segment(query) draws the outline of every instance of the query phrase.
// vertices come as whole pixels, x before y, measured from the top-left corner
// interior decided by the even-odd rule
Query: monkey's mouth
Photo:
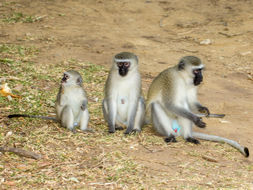
[[[195,86],[199,85],[203,80],[203,76],[200,74],[196,74],[194,78],[194,82],[193,80]]]
[[[123,67],[119,67],[119,74],[122,76],[126,76],[128,72],[128,67],[127,67],[121,66]]]
[[[199,85],[203,80],[202,72],[201,71],[203,70],[199,69],[195,69],[194,71],[193,69],[194,79],[193,81],[195,86]]]
[[[204,79],[200,79],[196,78],[194,80],[194,84],[195,86],[199,85],[202,81]]]
[[[67,78],[63,77],[61,81],[61,83],[66,83],[67,82]]]
[[[119,69],[119,74],[122,76],[126,76],[126,75],[128,71],[124,69],[120,70],[122,69]]]

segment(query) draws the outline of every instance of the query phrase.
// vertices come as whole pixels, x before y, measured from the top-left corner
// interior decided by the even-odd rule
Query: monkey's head
[[[127,72],[137,67],[138,63],[138,59],[136,55],[132,53],[128,52],[122,52],[120,53],[115,55],[114,58],[114,66],[118,71],[120,76],[124,77],[125,76],[129,73]]]
[[[63,77],[61,81],[61,84],[64,86],[74,86],[79,85],[77,86],[82,86],[83,80],[81,76],[78,72],[73,70],[69,70],[69,71],[64,72]]]
[[[185,71],[188,75],[190,77],[193,79],[193,84],[196,86],[200,84],[203,80],[202,70],[204,69],[204,66],[199,58],[194,56],[186,56],[182,58],[181,59],[178,64],[178,70],[181,71]]]

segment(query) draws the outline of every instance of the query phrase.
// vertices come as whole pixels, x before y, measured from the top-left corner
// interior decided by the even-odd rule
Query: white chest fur
[[[122,122],[126,122],[128,113],[128,110],[130,98],[131,89],[130,86],[119,83],[118,89],[115,95],[117,103],[117,118]]]
[[[134,97],[136,98],[136,86],[140,84],[138,75],[133,75],[131,76],[121,77],[116,79],[113,88],[113,97],[115,98],[117,107],[117,120],[125,124],[127,120],[129,107]]]
[[[80,108],[84,99],[85,99],[84,92],[82,89],[83,88],[65,88],[63,93],[61,97],[60,104],[63,108],[65,105],[69,105],[72,109],[74,113],[73,113],[75,117],[79,114]]]
[[[177,106],[182,107],[189,110],[190,108],[190,104],[194,102],[196,102],[197,98],[197,89],[194,85],[190,84],[186,84],[184,80],[178,80],[176,91],[177,91],[177,96],[175,97],[177,105]]]

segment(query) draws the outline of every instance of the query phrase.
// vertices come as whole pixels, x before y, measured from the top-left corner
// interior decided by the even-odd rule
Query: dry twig
[[[17,154],[17,155],[29,158],[32,158],[37,160],[41,159],[42,156],[33,152],[27,151],[19,148],[5,147],[0,147],[0,152],[11,152]]]
[[[208,161],[211,162],[219,162],[217,160],[208,156],[203,155],[202,157],[203,159]]]

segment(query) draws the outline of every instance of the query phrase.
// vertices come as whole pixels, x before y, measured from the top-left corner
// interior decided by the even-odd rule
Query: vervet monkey
[[[140,74],[138,70],[138,59],[136,55],[132,53],[126,52],[122,52],[114,56],[113,63],[106,82],[104,90],[104,94],[105,96],[102,105],[104,117],[108,124],[110,133],[114,133],[118,129],[123,129],[123,125],[127,127],[125,134],[128,134],[135,131],[140,131],[143,124],[145,113],[145,105],[144,100],[141,95],[141,78]]]
[[[148,93],[147,100],[146,119],[146,123],[151,122],[158,133],[166,137],[165,142],[176,142],[176,136],[182,136],[187,141],[195,144],[199,144],[199,142],[196,138],[205,140],[221,142],[225,142],[236,148],[247,157],[249,156],[249,152],[248,148],[242,146],[236,142],[228,139],[217,136],[209,135],[192,131],[192,123],[203,129],[206,125],[199,116],[203,116],[203,114],[194,114],[194,112],[198,112],[205,113],[206,116],[222,117],[225,115],[213,114],[211,115],[208,109],[200,104],[197,98],[197,86],[203,81],[202,70],[204,66],[199,58],[194,56],[187,56],[182,58],[176,66],[167,69],[160,73],[153,81],[150,86]]]
[[[83,86],[83,80],[81,76],[78,72],[73,70],[69,70],[63,74],[63,78],[61,80],[61,84],[57,95],[56,104],[56,118],[52,117],[32,115],[21,114],[17,114],[9,115],[8,118],[17,117],[23,117],[38,118],[54,120],[60,122],[62,126],[67,128],[75,133],[75,127],[80,126],[81,131],[91,130],[86,126],[88,126],[89,116],[87,104],[88,104],[86,93]]]

